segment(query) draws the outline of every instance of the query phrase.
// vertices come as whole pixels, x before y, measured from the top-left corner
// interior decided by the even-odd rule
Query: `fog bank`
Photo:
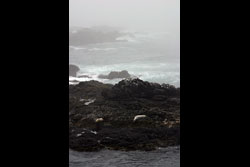
[[[76,26],[87,27],[104,25],[109,26],[122,27],[128,29],[135,30],[152,31],[150,30],[159,31],[166,31],[174,34],[179,36],[180,16],[180,4],[179,0],[69,0],[69,20],[70,26]]]

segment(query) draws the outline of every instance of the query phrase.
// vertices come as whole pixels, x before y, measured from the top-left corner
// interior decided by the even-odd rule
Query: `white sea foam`
[[[71,48],[75,50],[85,50],[87,48],[82,48],[74,46],[69,46],[69,48]]]
[[[76,47],[76,49],[70,53],[69,61],[73,64],[77,64],[81,69],[78,76],[83,75],[90,76],[81,78],[73,77],[69,77],[69,84],[76,84],[79,82],[94,80],[105,83],[115,84],[123,79],[101,79],[97,76],[101,74],[107,75],[112,71],[118,71],[127,70],[131,74],[143,80],[151,82],[166,83],[172,84],[176,86],[180,86],[180,71],[179,54],[178,49],[172,47],[173,40],[171,34],[167,32],[143,32],[127,31],[128,35],[118,38],[119,39],[126,39],[131,42],[120,42],[102,43],[86,45],[83,47]]]
[[[126,36],[122,36],[115,39],[118,40],[125,40],[129,42],[139,42],[135,39],[137,38],[134,38],[128,35],[124,35]]]
[[[89,48],[88,51],[109,51],[116,50],[116,48]]]
[[[139,65],[133,64],[128,65],[122,64],[115,64],[117,65],[97,66],[87,66],[83,68],[81,68],[81,70],[86,72],[83,74],[90,76],[90,78],[85,78],[69,77],[69,84],[77,84],[77,83],[86,81],[95,80],[100,82],[105,83],[115,84],[122,80],[122,78],[109,80],[110,79],[104,79],[98,78],[98,75],[103,74],[107,74],[112,71],[116,71],[127,70],[133,77],[134,78],[139,78],[143,80],[151,82],[166,83],[172,84],[176,86],[180,86],[180,74],[178,70],[173,67],[166,64],[152,65],[143,64]]]
[[[170,33],[168,32],[141,32],[129,31],[125,31],[123,32],[127,34],[128,35],[126,35],[116,38],[116,40],[125,40],[129,42],[138,43],[147,41],[151,41],[156,39],[165,38],[165,37],[170,35]],[[132,34],[134,35],[131,35]]]

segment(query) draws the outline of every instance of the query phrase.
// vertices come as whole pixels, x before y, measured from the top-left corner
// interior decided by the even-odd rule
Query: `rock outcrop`
[[[69,67],[69,76],[71,76],[76,77],[77,75],[77,73],[80,69],[78,66],[70,64]]]
[[[146,82],[139,79],[129,79],[120,81],[117,85],[104,84],[96,81],[81,82],[77,85],[69,85],[69,148],[79,151],[97,151],[103,148],[118,150],[143,150],[147,151],[155,149],[157,147],[165,147],[179,144],[180,108],[180,88],[165,84],[161,85],[159,84]],[[86,104],[86,100],[82,99],[96,99],[87,105]],[[136,121],[133,120],[137,117]]]

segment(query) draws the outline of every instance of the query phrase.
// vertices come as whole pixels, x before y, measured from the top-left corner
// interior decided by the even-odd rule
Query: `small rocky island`
[[[170,85],[146,82],[139,79],[125,79],[114,85],[106,84],[96,81],[81,82],[76,85],[69,85],[69,148],[78,151],[97,151],[103,149],[122,150],[126,151],[135,150],[141,150],[148,151],[156,149],[158,147],[164,147],[178,145],[180,144],[180,89]]]
[[[105,79],[115,79],[122,78],[126,78],[126,79],[131,77],[131,75],[127,72],[129,71],[124,70],[122,71],[111,71],[108,75],[104,75],[102,74],[98,76],[98,78]]]
[[[69,64],[69,76],[76,77],[77,76],[77,72],[81,70],[80,69],[78,66],[71,64]]]

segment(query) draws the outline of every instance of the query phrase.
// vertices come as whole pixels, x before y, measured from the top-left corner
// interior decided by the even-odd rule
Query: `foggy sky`
[[[174,34],[179,35],[180,17],[180,0],[69,0],[69,20],[70,26],[78,26],[87,27],[103,25],[112,26],[122,27],[134,30],[152,30],[167,31]]]

